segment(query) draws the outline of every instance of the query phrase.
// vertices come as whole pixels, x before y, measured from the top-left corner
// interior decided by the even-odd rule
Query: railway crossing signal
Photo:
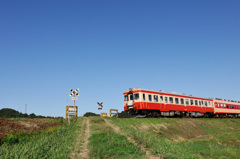
[[[102,110],[103,106],[103,104],[102,106],[103,102],[99,103],[98,101],[97,103],[99,107],[98,110]]]
[[[73,101],[74,99],[74,106],[69,106],[67,103],[66,112],[66,118],[70,119],[69,118],[72,117],[77,117],[77,106],[75,106],[75,101],[77,100],[77,96],[76,98],[75,95],[79,96],[78,91],[80,90],[78,89],[75,90],[71,89],[70,88],[71,94],[69,94],[69,96],[73,96],[72,99]],[[70,121],[69,119],[69,124],[70,122]]]
[[[97,104],[102,107],[103,107],[102,103],[103,105],[103,102],[99,103],[98,101]]]
[[[77,99],[75,96],[75,95],[79,96],[79,94],[77,93],[79,90],[79,88],[75,90],[71,89],[70,90],[72,93],[68,95],[70,96],[74,95],[74,97],[71,99],[74,100],[74,105],[75,107],[75,102]]]

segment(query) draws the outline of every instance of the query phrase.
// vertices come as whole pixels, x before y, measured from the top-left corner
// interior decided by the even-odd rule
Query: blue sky
[[[240,19],[239,1],[221,1],[193,0],[147,1],[134,0],[108,1],[86,1],[82,0],[72,1],[7,1],[1,0],[0,5],[0,103],[0,108],[11,108],[24,112],[25,103],[29,106],[27,113],[34,113],[38,115],[65,116],[65,107],[67,103],[66,94],[70,93],[69,88],[79,88],[79,97],[76,103],[79,107],[79,115],[89,112],[99,113],[97,102],[103,102],[103,112],[109,112],[110,107],[123,111],[123,92],[130,88],[141,88],[174,92],[181,92],[202,97],[215,97],[240,100],[239,92],[240,88],[239,77],[240,63]]]

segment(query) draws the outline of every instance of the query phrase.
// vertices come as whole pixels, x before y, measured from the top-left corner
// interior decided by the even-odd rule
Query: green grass
[[[161,118],[129,119],[123,119],[105,118],[110,122],[120,128],[120,130],[132,138],[137,144],[137,145],[130,143],[125,136],[115,132],[111,127],[107,125],[103,118],[97,117],[87,117],[90,121],[90,135],[88,147],[90,151],[89,156],[91,158],[97,159],[114,158],[120,159],[127,158],[147,158],[146,153],[141,151],[140,147],[143,146],[146,150],[151,152],[155,156],[159,156],[163,158],[180,158],[194,158],[232,159],[236,159],[240,158],[240,119],[206,119],[202,118],[198,119],[186,118]],[[85,124],[86,118],[80,118],[75,122],[73,120],[71,125],[66,124],[57,128],[51,128],[40,133],[31,135],[21,134],[13,134],[7,137],[4,143],[0,148],[0,158],[68,158],[70,157],[77,158],[82,149],[81,145],[83,144],[85,135],[86,123]],[[72,157],[70,153],[74,154]]]
[[[119,120],[111,119],[112,123],[118,125],[122,130],[131,135],[132,139],[133,137],[137,143],[144,146],[155,155],[159,155],[164,158],[231,158],[240,158],[240,119],[163,119],[125,119]]]
[[[109,158],[115,159],[116,158],[145,158],[145,152],[141,152],[140,147],[136,146],[129,142],[125,136],[120,135],[116,133],[108,126],[106,124],[104,120],[98,117],[94,117],[90,119],[90,123],[91,127],[92,135],[89,139],[90,143],[89,147],[91,151],[90,154],[90,158],[102,159]]]
[[[0,147],[0,158],[6,158],[4,159],[11,158],[44,158],[68,158],[69,152],[71,151],[71,147],[72,147],[76,136],[76,132],[80,129],[80,126],[79,126],[82,121],[82,119],[78,119],[75,123],[72,121],[73,124],[69,125],[64,125],[56,129],[50,129],[36,135],[28,136],[28,139],[24,140],[20,140],[18,143],[14,144],[6,142]]]

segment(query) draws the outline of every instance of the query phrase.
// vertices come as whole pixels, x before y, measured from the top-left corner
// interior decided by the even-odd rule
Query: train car
[[[214,104],[214,114],[218,115],[216,116],[224,117],[229,116],[236,117],[240,116],[240,104],[239,100],[238,102],[236,101],[226,100],[214,98],[213,100]]]
[[[141,117],[148,116],[156,117],[163,116],[180,116],[185,117],[183,116],[197,117],[201,116],[208,117],[212,117],[216,114],[220,112],[220,115],[222,110],[218,110],[215,106],[215,100],[206,98],[196,97],[188,95],[181,93],[166,93],[168,92],[150,90],[137,88],[127,90],[123,93],[124,97],[124,110],[133,116],[143,116]],[[237,114],[239,112],[234,112]]]

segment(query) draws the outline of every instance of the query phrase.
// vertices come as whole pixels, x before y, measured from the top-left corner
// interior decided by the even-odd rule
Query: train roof
[[[150,92],[163,93],[173,95],[177,95],[187,97],[196,98],[200,98],[210,100],[208,99],[213,100],[219,100],[223,101],[230,102],[240,103],[240,101],[236,101],[223,99],[217,98],[208,98],[198,97],[190,95],[184,94],[186,93],[171,92],[166,92],[162,90],[157,91],[155,90],[148,89],[138,88],[130,88],[127,90],[123,92],[126,93],[130,91],[130,90],[135,91],[139,91],[137,90],[142,91],[146,91]]]

